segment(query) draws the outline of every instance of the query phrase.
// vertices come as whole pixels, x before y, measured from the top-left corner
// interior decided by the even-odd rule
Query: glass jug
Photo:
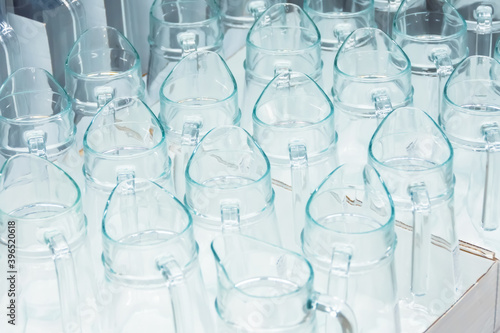
[[[413,93],[410,60],[397,44],[382,31],[374,28],[363,28],[357,30],[350,35],[337,54],[334,64],[334,83],[332,91],[336,117],[336,123],[339,135],[338,149],[340,161],[344,163],[365,163],[369,141],[377,127],[387,114],[395,108],[411,105],[413,100]]]
[[[0,85],[16,70],[22,67],[22,58],[21,58],[19,41],[17,35],[9,24],[6,21],[5,14],[0,7]]]
[[[317,84],[311,78],[304,74],[296,72],[288,72],[279,75],[272,80],[265,89],[256,104],[253,114],[254,138],[263,149],[270,161],[272,178],[276,195],[276,208],[283,246],[296,251],[300,251],[300,234],[304,224],[305,205],[312,191],[337,165],[337,153],[336,148],[337,136],[335,131],[333,106],[330,100]]]
[[[144,94],[144,84],[142,79],[140,59],[136,51],[126,38],[113,27],[93,27],[82,34],[75,44],[67,57],[65,65],[66,83],[65,87],[73,102],[73,107],[75,114],[75,123],[77,127],[77,145],[80,150],[83,146],[83,136],[92,119],[98,111],[113,98],[130,97],[137,97],[142,98]]]
[[[138,332],[215,333],[213,321],[198,261],[198,249],[194,239],[192,219],[185,207],[171,194],[156,184],[147,180],[137,178],[123,181],[112,192],[107,203],[103,219],[103,250],[102,262],[104,266],[106,280],[104,289],[109,293],[108,302],[103,311],[104,332]]]
[[[151,7],[150,16],[150,33],[148,38],[150,46],[150,53],[147,83],[148,100],[151,105],[159,100],[160,87],[177,62],[184,56],[193,51],[209,51],[220,52],[222,48],[223,35],[219,10],[211,0],[183,0],[179,1],[163,0],[156,0]]]
[[[219,0],[218,4],[220,8],[224,33],[223,48],[225,57],[228,58],[245,47],[245,40],[249,30],[255,21],[266,9],[275,4],[280,3],[285,3],[285,0]]]
[[[305,258],[298,254],[250,237],[234,234],[227,234],[215,238],[211,245],[217,266],[218,284],[216,307],[219,319],[218,332],[225,333],[247,332],[252,333],[274,332],[279,333],[303,333],[332,332],[333,319],[338,320],[336,327],[340,327],[339,332],[356,332],[356,320],[350,308],[341,300],[314,291],[314,274],[310,264]],[[317,313],[325,313],[329,320],[327,328],[318,328]]]
[[[369,147],[369,163],[378,171],[385,183],[393,199],[395,208],[395,218],[402,227],[397,229],[399,239],[413,238],[407,242],[399,242],[395,255],[399,260],[397,266],[401,271],[399,290],[403,305],[421,311],[423,316],[439,316],[451,306],[458,298],[458,290],[460,286],[460,271],[458,265],[459,254],[458,241],[455,229],[454,198],[453,151],[450,143],[441,129],[428,114],[417,108],[399,108],[388,115],[382,122],[372,137]],[[444,294],[452,296],[443,299]],[[403,321],[411,318],[403,316]],[[410,229],[412,235],[407,235]]]
[[[472,223],[481,236],[491,243],[495,249],[499,249],[500,231],[499,225],[500,207],[499,203],[500,197],[500,180],[499,175],[500,163],[500,64],[492,58],[481,56],[473,56],[468,58],[457,67],[446,84],[444,94],[444,105],[440,121],[443,128],[453,145],[455,153],[454,158],[454,168],[457,179],[456,192],[457,207],[463,208],[463,214],[456,213],[460,216],[465,216],[464,222]]]
[[[304,9],[315,23],[321,34],[321,41],[323,68],[323,88],[329,94],[331,94],[333,79],[333,65],[334,59],[340,47],[347,37],[354,31],[360,28],[375,26],[374,17],[374,4],[373,0],[355,0],[346,2],[342,1],[320,0],[306,0],[304,3]]]
[[[320,34],[316,26],[307,13],[294,4],[282,4],[276,4],[265,11],[256,21],[248,33],[246,41],[246,59],[244,63],[245,71],[245,86],[242,110],[242,125],[246,130],[251,130],[251,116],[252,110],[259,96],[270,81],[278,74],[288,71],[298,71],[306,74],[321,85],[322,69]]]
[[[213,129],[203,138],[195,149],[187,165],[186,172],[186,188],[185,203],[194,219],[194,226],[195,236],[200,248],[200,261],[209,292],[214,292],[216,282],[215,275],[215,268],[210,251],[210,243],[217,234],[234,232],[252,236],[279,245],[280,241],[274,206],[274,192],[272,188],[269,161],[261,149],[249,134],[241,128],[234,126],[227,126]]]
[[[175,67],[164,82],[160,91],[160,111],[159,118],[166,131],[170,154],[173,164],[173,174],[176,196],[183,199],[185,191],[185,170],[187,161],[201,138],[209,131],[217,126],[230,125],[239,125],[241,114],[238,105],[238,98],[236,82],[231,72],[222,58],[216,53],[208,51],[196,51],[185,56]]]
[[[458,11],[466,21],[468,33],[468,47],[471,55],[482,55],[490,57],[492,55],[496,40],[500,37],[500,3],[495,0],[451,0],[450,2]]]
[[[376,26],[385,33],[390,36],[392,35],[392,26],[395,15],[401,4],[402,0],[374,0],[374,9],[375,15],[374,13],[375,18]]]
[[[400,46],[410,59],[412,68],[412,81],[414,89],[414,105],[426,112],[437,121],[442,103],[442,95],[445,83],[455,67],[468,56],[466,23],[455,8],[445,0],[405,0],[401,5],[394,19],[392,37]]]
[[[102,216],[107,199],[116,185],[126,179],[139,177],[153,181],[170,190],[172,187],[170,171],[170,159],[168,158],[166,140],[164,131],[159,121],[145,104],[137,98],[123,98],[113,100],[101,109],[92,121],[84,136],[84,161],[85,189],[84,205],[89,223],[89,232],[94,248],[95,261],[100,262],[101,228]]]
[[[315,274],[315,288],[319,291],[342,300],[351,307],[358,321],[359,332],[401,332],[394,255],[396,244],[396,235],[394,227],[394,205],[385,185],[376,171],[369,166],[345,164],[335,169],[314,192],[307,203],[305,225],[302,236],[302,250],[312,266]]]
[[[25,67],[13,73],[0,88],[0,137],[0,165],[4,163],[7,158],[18,154],[27,153],[36,155],[45,158],[54,163],[64,170],[81,186],[83,185],[83,175],[81,169],[83,161],[77,150],[75,136],[76,129],[73,120],[74,116],[71,106],[71,100],[64,90],[49,73],[42,69]]]
[[[43,24],[45,28],[50,49],[51,72],[57,81],[64,85],[65,81],[64,66],[64,62],[74,43],[87,28],[85,10],[80,0],[23,0],[21,1],[7,1],[6,11],[38,22]],[[22,51],[30,51],[28,49]],[[49,68],[44,69],[49,70]]]
[[[88,257],[89,249],[86,227],[86,220],[82,211],[81,194],[77,185],[64,171],[45,159],[29,154],[21,154],[10,158],[4,165],[0,173],[0,259],[3,275],[0,281],[0,305],[9,314],[0,321],[0,331],[5,332],[46,333],[99,332],[96,319],[98,314],[94,312],[96,286],[94,279],[93,266]]]

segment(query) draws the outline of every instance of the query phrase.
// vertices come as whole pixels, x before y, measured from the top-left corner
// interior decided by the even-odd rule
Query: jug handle
[[[492,231],[498,229],[498,217],[500,214],[500,208],[499,204],[500,200],[500,174],[498,171],[500,167],[500,126],[496,123],[482,125],[482,130],[487,146],[487,153],[486,172],[484,188],[484,194],[482,212],[482,228],[486,231]]]
[[[375,112],[378,124],[380,125],[381,122],[393,109],[392,103],[389,95],[387,89],[381,88],[379,89],[375,89],[372,93],[372,101],[375,108]]]
[[[166,283],[170,293],[173,315],[174,313],[175,331],[177,333],[191,333],[196,331],[193,323],[199,322],[201,319],[195,317],[206,314],[208,319],[208,309],[200,309],[196,312],[195,308],[201,305],[198,302],[194,304],[190,301],[192,297],[190,293],[190,290],[182,269],[174,258],[170,257],[161,257],[156,260],[157,267],[160,271]],[[211,324],[208,320],[203,320],[203,324],[204,332],[213,332],[213,328]]]
[[[473,15],[476,19],[477,24],[476,27],[476,54],[491,57],[492,55],[492,49],[493,35],[492,22],[493,20],[492,15],[493,11],[491,6],[485,5],[479,5],[474,11]]]
[[[429,220],[431,209],[430,200],[427,189],[424,183],[409,185],[408,190],[413,206],[413,242],[412,253],[411,288],[413,295],[418,296],[422,296],[427,293],[428,283],[429,260],[431,244],[431,232]]]
[[[187,163],[198,141],[199,135],[199,131],[201,127],[201,121],[194,121],[192,122],[188,121],[183,124],[182,136],[181,139],[180,154],[176,155],[173,160],[174,178],[175,194],[180,198],[184,197],[185,191],[185,178],[184,173],[186,169]]]
[[[298,142],[293,142],[288,145],[291,172],[292,198],[293,210],[294,216],[293,231],[295,242],[300,245],[301,244],[300,235],[302,229],[303,229],[305,218],[305,207],[310,194],[309,187],[309,175],[307,151],[305,144]]]
[[[57,278],[62,321],[64,333],[70,333],[81,332],[81,327],[79,305],[79,298],[77,285],[76,272],[72,254],[68,244],[63,234],[58,231],[49,231],[44,234],[45,241],[52,254],[55,266]]]
[[[26,142],[28,147],[29,153],[40,157],[46,159],[47,159],[46,148],[47,137],[47,133],[41,130],[29,130],[24,133],[24,138]]]
[[[353,250],[351,246],[344,244],[337,244],[332,250],[332,256],[330,264],[328,280],[328,294],[336,297],[344,301],[347,301],[348,279]]]
[[[330,296],[325,294],[315,293],[311,304],[313,309],[323,312],[329,316],[329,317],[337,319],[341,327],[343,333],[357,333],[357,324],[356,319],[354,313],[350,307],[343,301],[335,297]],[[325,332],[330,332],[327,320],[327,327],[325,328]]]
[[[436,67],[438,76],[438,106],[437,104],[439,115],[442,111],[442,102],[444,90],[444,87],[449,77],[452,73],[454,69],[452,63],[450,56],[450,50],[443,48],[436,48],[432,50],[430,58],[434,63]]]

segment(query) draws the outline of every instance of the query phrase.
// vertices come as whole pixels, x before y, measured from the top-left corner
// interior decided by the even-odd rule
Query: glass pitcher
[[[374,13],[375,18],[376,26],[385,33],[390,36],[392,35],[392,26],[395,15],[401,4],[402,0],[374,0],[374,9],[375,15]]]
[[[382,31],[374,28],[363,28],[355,31],[348,37],[337,54],[334,64],[334,83],[332,91],[336,117],[336,123],[339,135],[338,149],[340,161],[344,163],[364,163],[366,159],[369,140],[384,117],[395,108],[411,105],[413,100],[413,93],[410,60],[397,44]]]
[[[413,308],[422,312],[422,316],[440,316],[458,299],[460,283],[459,256],[458,240],[455,228],[454,199],[453,150],[446,136],[428,114],[418,108],[399,108],[388,115],[382,122],[372,137],[369,147],[369,163],[378,171],[385,183],[393,199],[395,208],[395,218],[403,228],[397,228],[398,239],[408,239],[408,242],[399,242],[395,255],[399,259],[397,266],[401,273],[399,287],[400,297],[405,308]],[[402,320],[410,320],[410,317],[403,316]]]
[[[458,11],[466,21],[468,33],[468,47],[471,55],[477,55],[492,56],[496,40],[500,37],[500,3],[495,0],[450,0],[450,2]]]
[[[160,111],[159,118],[166,131],[170,154],[173,164],[173,174],[176,196],[183,199],[185,191],[185,170],[187,162],[195,147],[206,133],[217,126],[230,125],[239,125],[241,114],[238,105],[238,98],[236,82],[231,72],[222,58],[216,53],[208,51],[196,51],[185,56],[175,67],[164,82],[160,91]]]
[[[285,3],[285,0],[219,0],[218,4],[220,8],[224,33],[223,48],[225,57],[228,58],[245,47],[245,40],[249,30],[255,21],[266,9],[275,4],[280,3]]]
[[[256,104],[253,113],[254,138],[263,149],[270,161],[271,167],[271,174],[276,195],[276,208],[283,246],[292,250],[300,251],[300,234],[304,224],[305,205],[312,191],[337,165],[337,153],[336,148],[337,136],[335,131],[333,106],[330,100],[317,84],[311,78],[304,74],[296,72],[288,72],[279,75],[272,80],[265,89]]]
[[[319,291],[342,300],[351,307],[358,321],[359,332],[401,332],[394,255],[396,244],[396,235],[394,227],[394,205],[385,185],[376,171],[370,166],[363,167],[358,164],[345,164],[334,170],[314,192],[307,203],[305,225],[302,236],[302,250],[312,266],[315,274],[315,288]]]
[[[374,17],[374,4],[373,0],[334,1],[328,0],[306,0],[304,3],[304,9],[315,23],[321,34],[321,41],[323,68],[323,88],[329,94],[331,94],[333,79],[333,67],[334,59],[340,47],[347,37],[354,31],[360,28],[375,26]]]
[[[442,103],[442,95],[445,83],[455,67],[468,56],[467,39],[467,28],[466,23],[456,9],[445,0],[404,0],[401,5],[393,21],[392,37],[400,46],[410,59],[412,68],[412,82],[414,89],[414,105],[426,112],[437,122]]]
[[[205,51],[222,52],[223,34],[222,30],[220,12],[212,0],[183,0],[179,1],[163,0],[156,0],[151,7],[150,16],[150,33],[148,38],[150,46],[150,53],[147,84],[148,103],[153,104],[159,100],[160,87],[177,62],[184,56],[193,51]]]
[[[73,121],[74,115],[72,111],[70,98],[64,90],[49,73],[42,69],[26,67],[18,70],[11,75],[0,88],[0,147],[0,165],[4,163],[7,158],[18,154],[27,153],[36,155],[45,158],[54,163],[64,170],[81,186],[83,185],[83,175],[81,169],[83,161],[77,150],[75,136],[76,129]]]
[[[6,22],[5,15],[6,13],[2,12],[2,8],[0,8],[0,84],[2,84],[13,72],[22,67],[22,58],[21,58],[19,41],[17,35],[10,25]]]
[[[67,57],[65,65],[66,83],[65,87],[73,102],[73,107],[75,114],[75,123],[77,127],[77,145],[80,150],[83,146],[83,136],[92,119],[98,111],[113,98],[130,97],[137,97],[142,98],[144,94],[144,84],[142,79],[140,59],[136,51],[130,43],[122,34],[112,27],[93,27],[82,34],[75,44]]]
[[[252,236],[279,245],[281,241],[278,230],[274,204],[274,192],[272,188],[269,161],[261,149],[249,134],[241,128],[234,126],[227,126],[214,128],[203,138],[195,149],[187,165],[186,172],[186,188],[185,203],[194,219],[194,226],[195,236],[200,248],[200,260],[204,277],[210,292],[214,293],[216,278],[215,268],[210,251],[210,244],[214,237],[222,233],[239,233]]]
[[[96,290],[92,264],[89,259],[89,247],[86,228],[86,220],[82,210],[81,194],[77,185],[64,171],[45,159],[31,154],[22,154],[11,157],[4,165],[0,173],[0,255],[2,272],[6,273],[0,281],[0,305],[9,314],[0,321],[0,331],[5,332],[45,333],[98,332],[97,315],[94,310]]]
[[[218,332],[225,333],[247,332],[254,333],[274,332],[279,333],[303,333],[332,332],[333,325],[340,328],[339,332],[356,332],[356,320],[350,308],[341,300],[314,291],[314,274],[310,264],[305,258],[298,254],[250,237],[236,234],[225,234],[214,239],[211,246],[217,266],[218,282],[217,298],[215,304],[219,319]],[[316,317],[316,313],[325,313],[329,319],[327,327],[320,328]]]
[[[103,253],[102,260],[106,278],[104,291],[109,295],[103,311],[103,332],[164,332],[187,333],[191,332],[208,333],[215,333],[211,310],[209,306],[198,261],[198,248],[194,239],[192,219],[185,207],[171,194],[158,185],[148,180],[136,178],[123,181],[112,192],[107,203],[103,219]]]
[[[317,27],[305,11],[296,5],[280,3],[274,5],[265,11],[256,21],[248,33],[246,41],[246,59],[244,63],[245,73],[245,86],[242,110],[242,125],[246,130],[251,130],[251,116],[252,110],[258,98],[266,86],[276,75],[288,71],[298,71],[306,74],[321,85],[322,69],[320,34]]]
[[[170,170],[170,159],[168,158],[166,140],[164,131],[159,121],[145,104],[137,98],[122,98],[112,100],[99,111],[92,121],[84,136],[84,160],[85,190],[84,205],[86,214],[89,221],[89,232],[94,248],[95,261],[99,262],[101,253],[101,237],[100,226],[105,205],[110,194],[116,185],[124,180],[138,177],[147,179],[155,182],[169,190],[172,189]]]
[[[468,58],[457,67],[446,84],[444,94],[444,105],[440,121],[441,125],[454,147],[454,168],[457,179],[456,192],[457,207],[464,208],[456,214],[465,217],[464,222],[472,223],[481,236],[489,242],[495,249],[499,249],[500,231],[499,225],[500,207],[499,203],[500,197],[500,180],[499,175],[500,163],[500,64],[492,58],[481,56],[473,56]]]
[[[50,56],[51,68],[51,72],[58,82],[64,85],[65,81],[64,66],[64,62],[74,43],[87,28],[85,10],[80,0],[23,0],[21,1],[7,1],[6,8],[8,12],[36,21],[44,25],[50,49]],[[23,52],[27,52],[32,45],[28,45],[27,49],[23,49]],[[25,31],[21,31],[18,33],[25,33]],[[48,67],[44,69],[50,70]]]

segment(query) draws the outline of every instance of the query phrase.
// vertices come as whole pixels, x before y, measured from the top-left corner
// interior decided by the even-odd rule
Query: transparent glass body
[[[303,228],[305,205],[312,191],[337,165],[337,153],[336,148],[337,136],[335,131],[333,106],[330,100],[317,84],[311,78],[304,74],[295,72],[281,74],[274,78],[265,89],[257,102],[253,112],[253,136],[269,158],[271,166],[271,174],[276,195],[276,209],[284,247],[300,252],[300,233]]]
[[[397,266],[401,273],[399,293],[405,307],[409,307],[421,311],[423,315],[440,315],[457,300],[460,283],[460,270],[458,266],[459,249],[455,226],[454,193],[455,179],[453,173],[453,150],[446,136],[429,115],[417,108],[399,108],[388,115],[380,125],[370,141],[368,162],[379,172],[391,195],[394,203],[396,220],[406,226],[397,230],[402,238],[408,238],[402,235],[411,232],[413,238],[412,242],[399,242],[395,256],[400,258]],[[441,299],[444,292],[451,297]],[[444,303],[443,307],[434,305]],[[403,316],[403,321],[409,317]]]
[[[15,326],[2,319],[0,323],[1,332],[38,332],[43,333],[56,332],[60,333],[73,332],[100,332],[96,322],[97,314],[94,307],[97,290],[94,267],[88,255],[90,248],[86,227],[86,220],[82,209],[81,194],[77,185],[64,171],[45,159],[29,154],[22,154],[10,158],[4,165],[0,173],[0,256],[2,269],[10,279],[2,278],[0,282],[0,304],[6,310],[15,301],[14,318],[3,318],[14,319]]]
[[[394,207],[389,193],[377,172],[372,167],[355,164],[345,164],[334,170],[314,192],[307,203],[305,225],[302,236],[302,250],[314,269],[316,289],[346,302],[352,309],[358,321],[359,332],[401,332],[394,255],[396,244],[396,233],[394,227]]]

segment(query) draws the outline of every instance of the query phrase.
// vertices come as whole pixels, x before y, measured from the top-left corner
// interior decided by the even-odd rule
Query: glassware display
[[[73,107],[75,114],[75,123],[77,127],[77,145],[80,150],[83,146],[83,136],[95,114],[107,103],[114,98],[131,97],[143,98],[144,94],[144,84],[142,80],[140,59],[136,51],[126,38],[113,27],[94,27],[82,34],[73,47],[66,60],[65,66],[66,82],[65,87],[73,102]]]
[[[331,332],[331,326],[320,328],[315,313],[325,313],[331,321],[335,319],[340,327],[340,332],[349,333],[357,332],[356,319],[351,310],[343,301],[314,291],[314,274],[310,264],[305,258],[298,254],[250,237],[234,234],[225,234],[214,239],[211,246],[217,266],[218,284],[216,307],[219,319],[219,331],[224,333],[237,332],[262,333],[266,332],[293,333],[308,333]]]
[[[75,136],[76,129],[73,121],[74,117],[70,98],[64,90],[48,72],[39,68],[30,68],[26,67],[18,70],[11,75],[0,88],[0,139],[0,166],[4,163],[7,158],[18,154],[29,153],[45,158],[54,163],[64,170],[81,186],[83,185],[83,175],[81,169],[83,161],[77,150]]]
[[[156,0],[151,7],[150,18],[150,33],[148,38],[150,46],[150,53],[147,83],[148,102],[152,104],[159,100],[160,87],[177,62],[184,56],[193,51],[206,51],[221,52],[223,39],[220,11],[212,0],[183,0],[179,1],[163,0]]]
[[[333,65],[334,59],[340,47],[348,36],[354,31],[360,28],[375,26],[374,15],[374,4],[373,0],[334,1],[324,0],[306,0],[304,3],[304,9],[315,23],[321,34],[321,41],[323,68],[323,88],[329,94],[331,94],[333,79]]]
[[[172,158],[175,192],[178,198],[183,198],[185,191],[185,171],[187,162],[199,140],[212,129],[218,126],[229,125],[239,125],[241,114],[238,105],[238,96],[236,83],[232,74],[223,59],[216,53],[208,51],[196,51],[185,56],[175,67],[164,82],[160,91],[160,109],[159,118],[166,131],[169,148],[169,154]]]
[[[312,191],[337,165],[337,154],[336,147],[337,137],[334,124],[333,106],[328,97],[312,79],[304,74],[296,72],[287,72],[279,75],[272,80],[265,89],[256,104],[253,113],[253,136],[269,158],[276,197],[276,208],[283,246],[296,251],[300,251],[300,233],[304,226],[305,210],[305,205]]]
[[[413,90],[411,82],[412,77],[410,60],[397,44],[382,31],[374,28],[363,28],[357,30],[350,35],[337,54],[334,64],[334,83],[332,91],[336,117],[336,124],[339,135],[338,148],[341,163],[366,163],[368,144],[377,127],[387,114],[396,108],[412,105],[413,99]]]
[[[391,197],[377,172],[370,166],[346,164],[334,170],[317,189],[309,199],[306,210],[306,221],[302,236],[303,252],[312,265],[315,275],[315,288],[319,291],[342,300],[351,307],[358,321],[359,332],[401,332],[394,255],[396,244],[396,235],[394,225],[394,207]]]
[[[6,274],[0,281],[0,303],[3,309],[7,309],[14,304],[14,326],[5,319],[0,321],[0,331],[5,332],[13,332],[12,327],[16,332],[37,333],[100,332],[93,308],[97,287],[92,263],[87,255],[89,248],[86,226],[86,220],[82,210],[81,193],[77,185],[64,171],[45,159],[31,154],[22,154],[11,157],[4,165],[0,172],[0,255],[2,271]]]
[[[293,4],[276,4],[264,12],[256,21],[248,33],[246,41],[246,58],[244,63],[245,73],[245,86],[242,109],[242,125],[246,130],[251,130],[251,113],[258,98],[266,86],[276,75],[288,71],[298,71],[306,74],[321,85],[322,73],[322,68],[320,34],[317,27],[305,11]]]
[[[279,245],[281,245],[274,205],[275,198],[271,183],[270,166],[269,161],[259,146],[245,130],[235,126],[226,126],[213,129],[202,139],[195,149],[187,165],[186,172],[186,188],[185,203],[194,219],[194,228],[196,240],[200,247],[200,260],[205,281],[209,290],[213,295],[216,282],[215,266],[210,251],[210,243],[218,235],[222,233],[239,233],[250,236]]]
[[[499,228],[500,205],[498,203],[500,199],[500,179],[499,175],[500,157],[500,63],[491,58],[483,56],[472,56],[463,61],[452,74],[445,87],[444,96],[444,105],[440,121],[445,132],[453,145],[454,151],[454,169],[457,180],[456,190],[457,206],[464,210],[464,214],[456,214],[460,216],[466,216],[465,222],[472,223],[479,232],[495,249],[499,248],[497,244],[500,239]]]
[[[446,0],[404,0],[401,5],[394,19],[392,37],[400,46],[410,59],[412,68],[412,82],[414,89],[414,105],[428,113],[437,122],[442,103],[442,95],[445,84],[449,76],[457,65],[468,56],[467,39],[467,24],[455,8]]]
[[[100,262],[101,250],[101,222],[105,206],[110,194],[117,184],[127,179],[142,178],[153,181],[168,190],[173,188],[170,169],[171,165],[167,152],[165,132],[159,121],[148,107],[139,98],[122,98],[112,100],[102,108],[92,121],[84,136],[84,161],[85,189],[84,204],[85,212],[89,221],[89,233],[96,262]]]
[[[398,233],[406,233],[410,229],[413,237],[412,242],[399,243],[396,252],[396,256],[406,253],[411,254],[411,258],[406,257],[401,259],[399,267],[403,272],[399,287],[399,292],[405,306],[420,309],[424,315],[440,315],[457,300],[460,283],[459,255],[458,240],[455,229],[453,155],[453,150],[446,136],[429,115],[417,108],[399,108],[388,115],[382,122],[371,139],[368,162],[379,172],[393,198],[395,209],[395,219],[409,228],[398,228]],[[452,295],[445,300],[440,297],[444,290]],[[432,306],[436,301],[446,303],[444,308]]]
[[[111,298],[104,312],[104,332],[172,332],[181,333],[186,332],[215,333],[214,324],[198,261],[198,248],[194,239],[192,219],[185,207],[171,194],[156,184],[144,179],[135,178],[122,181],[112,192],[107,203],[103,219],[103,262],[106,278],[106,290],[110,290]]]

